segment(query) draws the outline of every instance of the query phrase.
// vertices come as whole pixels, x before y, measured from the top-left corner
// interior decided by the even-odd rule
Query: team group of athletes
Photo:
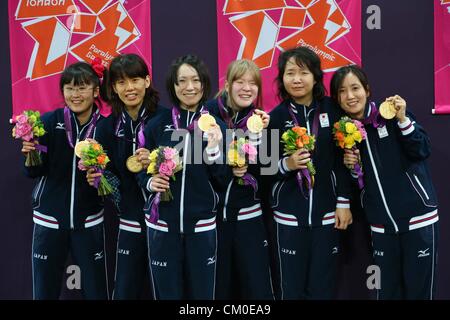
[[[154,299],[332,299],[336,297],[337,268],[340,234],[353,222],[350,203],[359,203],[369,224],[374,262],[381,269],[381,285],[377,292],[378,299],[430,299],[434,297],[438,231],[437,200],[426,161],[430,154],[430,140],[407,107],[406,101],[397,94],[386,99],[392,105],[393,119],[380,117],[379,105],[370,100],[371,90],[366,73],[357,65],[344,66],[335,72],[330,83],[330,97],[326,93],[319,57],[308,48],[300,47],[285,51],[279,56],[277,83],[280,102],[269,114],[263,111],[261,70],[250,60],[237,60],[229,64],[223,89],[210,101],[210,79],[205,65],[197,56],[187,55],[173,61],[166,78],[166,89],[172,103],[171,109],[161,106],[146,64],[137,54],[126,54],[115,57],[104,72],[82,61],[68,66],[61,75],[60,88],[66,106],[42,115],[46,133],[38,142],[49,149],[41,155],[42,165],[24,167],[27,176],[38,180],[32,195],[34,224],[32,250],[33,299],[58,299],[66,260],[69,252],[81,269],[81,288],[85,299],[139,299],[145,283],[149,284]],[[115,198],[119,221],[113,293],[110,297],[107,284],[103,205],[108,198],[98,196],[94,183],[103,174],[117,190]],[[268,146],[270,154],[275,154],[276,172],[269,175],[260,174],[268,165],[258,160],[239,167],[227,166],[227,150],[223,140],[228,133],[238,130],[248,133],[248,141],[257,149]],[[111,161],[103,173],[79,170],[74,152],[75,143],[87,139],[95,140],[102,145]],[[172,180],[165,174],[147,175],[151,151],[160,146],[178,147],[181,140],[183,147],[179,152],[183,167]],[[341,150],[333,137],[333,126],[344,116],[361,121],[367,135],[357,148]],[[303,127],[316,138],[314,152],[301,149],[290,155],[283,155],[282,134],[294,127]],[[311,161],[315,168],[314,183],[307,188],[299,177]],[[261,118],[263,132],[252,134],[247,131],[247,120],[255,114]],[[199,119],[207,113],[216,121],[204,132],[198,129]],[[131,172],[126,165],[127,159],[134,154],[142,167],[140,172]],[[112,114],[107,117],[100,116],[100,97],[112,107]],[[196,161],[193,148],[200,143],[205,154],[203,161]],[[23,142],[22,154],[35,150],[35,142]],[[170,189],[174,198],[169,201],[160,201],[160,194]],[[361,165],[363,184],[359,184],[358,173],[354,170],[356,163]],[[242,177],[253,177],[252,183],[242,183]],[[158,206],[158,216],[154,215],[154,206]]]

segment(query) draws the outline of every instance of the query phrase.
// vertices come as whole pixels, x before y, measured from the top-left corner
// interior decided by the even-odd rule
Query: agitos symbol
[[[123,5],[120,1],[102,0],[20,0],[16,12],[16,20],[32,19],[21,23],[22,27],[35,42],[30,59],[26,79],[35,80],[63,72],[69,54],[80,60],[89,62],[98,56],[104,61],[105,67],[123,49],[139,39],[141,35],[134,22]]]
[[[322,61],[322,66],[325,71],[330,71],[342,66],[353,62],[329,47],[329,45],[349,32],[351,27],[335,0],[302,0],[290,1],[291,5],[287,5],[285,0],[226,0],[223,10],[223,15],[230,15],[229,21],[242,36],[241,46],[237,55],[237,59],[243,58],[252,60],[262,69],[271,67],[274,54],[276,49],[283,51],[289,48],[300,46],[307,46],[317,53]]]

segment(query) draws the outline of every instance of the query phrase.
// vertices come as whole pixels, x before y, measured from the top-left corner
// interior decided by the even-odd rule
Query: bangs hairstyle
[[[339,104],[340,104],[339,90],[342,86],[342,84],[346,76],[351,73],[355,75],[358,78],[366,92],[371,95],[369,88],[369,83],[368,78],[366,74],[360,66],[356,65],[349,65],[340,68],[334,73],[330,82],[330,90],[332,98]]]
[[[239,59],[241,60],[236,60],[230,63],[227,69],[227,74],[226,79],[231,89],[233,82],[239,79],[245,75],[248,71],[255,82],[258,88],[258,93],[255,104],[256,108],[261,109],[263,104],[262,93],[262,82],[260,70],[259,68],[253,61],[245,59]],[[231,104],[236,105],[231,95],[232,94],[228,94],[228,100]],[[219,97],[227,91],[224,87],[215,97]]]
[[[61,75],[60,80],[60,90],[63,95],[64,89],[64,85],[73,83],[74,86],[93,85],[94,88],[100,86],[100,80],[98,76],[94,70],[91,65],[85,62],[77,62],[72,64],[65,68]]]
[[[171,65],[168,72],[166,79],[166,88],[168,93],[171,100],[175,105],[179,106],[180,102],[176,94],[174,85],[178,85],[178,71],[180,67],[184,64],[189,65],[197,71],[202,86],[203,92],[202,98],[199,102],[199,106],[200,105],[204,104],[209,97],[211,88],[210,79],[209,73],[207,68],[203,61],[194,55],[185,55],[174,60]]]
[[[278,63],[278,75],[276,79],[278,88],[278,96],[280,100],[286,100],[291,98],[289,94],[284,86],[283,79],[284,74],[288,60],[293,57],[297,65],[303,68],[307,67],[312,74],[316,82],[313,87],[313,99],[322,100],[326,93],[325,87],[323,83],[323,72],[321,68],[321,62],[317,54],[308,48],[304,47],[298,47],[296,48],[290,49],[284,52],[279,56]]]
[[[145,79],[149,74],[149,70],[147,65],[141,57],[135,54],[123,54],[115,57],[111,62],[109,69],[106,73],[103,85],[102,96],[112,107],[113,114],[116,116],[120,115],[125,108],[125,104],[114,91],[113,87],[116,81],[125,79],[126,78],[141,78]],[[159,93],[153,88],[151,80],[150,86],[146,89],[143,104],[148,114],[156,110],[159,99]]]

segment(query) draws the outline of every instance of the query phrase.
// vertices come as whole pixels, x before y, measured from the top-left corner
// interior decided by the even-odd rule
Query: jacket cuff
[[[288,167],[286,163],[288,157],[282,158],[284,159],[279,160],[278,165],[279,171],[284,175],[291,171]]]
[[[350,208],[350,200],[346,198],[342,197],[338,197],[337,199],[337,203],[336,208]]]
[[[397,122],[399,128],[400,128],[402,135],[407,135],[413,132],[415,128],[413,124],[413,123],[407,116],[406,121],[405,121],[401,123],[399,122]]]
[[[220,151],[218,144],[215,148],[206,148],[206,150],[208,161],[214,161],[219,158],[221,154]]]
[[[260,145],[262,141],[262,131],[258,133],[253,133],[249,132],[249,141],[253,146]]]
[[[151,192],[155,192],[151,189],[151,182],[153,178],[154,177],[150,177],[147,183],[146,187],[147,191]]]

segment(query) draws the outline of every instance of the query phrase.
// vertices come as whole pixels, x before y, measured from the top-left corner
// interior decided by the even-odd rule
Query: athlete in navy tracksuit
[[[120,182],[119,188],[120,200],[118,207],[120,218],[116,257],[115,285],[112,299],[140,299],[144,283],[148,282],[149,277],[148,272],[147,246],[143,208],[148,195],[145,189],[140,188],[136,181],[135,174],[127,168],[126,162],[129,157],[136,154],[140,157],[148,159],[148,150],[145,150],[144,128],[150,119],[154,117],[158,110],[158,92],[152,87],[148,67],[142,58],[134,54],[126,54],[118,56],[112,60],[104,83],[109,101],[113,110],[113,114],[100,124],[97,131],[98,141],[107,150],[110,160],[107,169],[117,176]]]
[[[426,160],[430,154],[430,142],[425,130],[416,122],[412,113],[406,111],[406,102],[398,95],[389,98],[396,106],[396,118],[389,120],[382,119],[374,102],[367,103],[369,93],[367,76],[359,66],[348,66],[338,70],[333,77],[331,84],[332,95],[350,116],[363,122],[368,137],[360,144],[359,151],[364,177],[364,187],[361,193],[361,203],[371,226],[374,261],[381,269],[381,287],[376,296],[380,299],[433,299],[435,290],[435,273],[437,258],[438,218],[437,199]],[[354,164],[358,156],[348,151],[345,158],[346,164]]]
[[[97,190],[90,187],[86,180],[86,174],[78,169],[77,164],[79,159],[75,156],[73,146],[79,141],[88,138],[95,138],[95,126],[103,119],[93,102],[98,93],[99,79],[89,64],[77,63],[66,68],[61,77],[61,90],[69,107],[61,108],[43,115],[42,120],[47,133],[38,142],[48,148],[47,153],[41,153],[43,165],[25,168],[26,176],[39,179],[32,195],[34,228],[32,250],[33,284],[33,299],[58,299],[66,260],[69,252],[81,269],[81,287],[84,297],[88,299],[108,299],[105,255],[103,218],[103,199],[97,195]],[[30,146],[24,142],[23,152],[30,151]]]
[[[204,141],[204,136],[195,123],[206,109],[201,104],[209,94],[209,79],[205,65],[195,56],[188,55],[177,59],[173,62],[167,82],[167,87],[175,106],[152,119],[146,127],[146,148],[152,150],[160,146],[179,147],[183,169],[175,174],[176,181],[170,180],[170,189],[173,196],[172,200],[159,203],[159,218],[152,213],[152,205],[160,192],[166,190],[169,185],[169,179],[165,180],[161,175],[154,175],[151,179],[145,174],[138,175],[141,186],[152,192],[145,208],[148,237],[150,270],[153,284],[155,299],[214,299],[217,237],[216,232],[216,218],[218,198],[215,188],[222,186],[226,183],[225,179],[230,169],[225,165],[224,156],[218,145],[221,135],[225,137],[225,124],[216,118],[217,126],[208,131],[208,142]],[[203,160],[204,150],[207,159]]]
[[[119,212],[120,218],[116,258],[115,286],[113,292],[113,299],[138,299],[148,275],[147,247],[144,218],[143,209],[147,196],[145,189],[141,189],[136,181],[135,174],[129,171],[126,166],[126,159],[134,154],[137,148],[138,134],[141,129],[155,114],[147,114],[143,105],[140,110],[138,119],[134,120],[124,111],[118,118],[112,115],[100,124],[97,131],[97,141],[102,144],[111,160],[107,168],[119,178],[120,182],[119,189],[120,195]]]
[[[295,126],[307,128],[308,133],[316,135],[315,150],[311,153],[299,153],[288,157],[283,155],[283,144],[279,142],[279,169],[277,174],[273,176],[271,198],[276,227],[281,286],[280,291],[281,299],[333,299],[336,279],[337,255],[339,251],[338,232],[335,228],[345,229],[351,221],[351,214],[349,210],[350,176],[342,162],[332,137],[332,124],[340,118],[342,112],[330,98],[323,96],[322,72],[319,58],[309,49],[301,47],[286,51],[280,56],[278,81],[280,94],[285,100],[270,112],[270,138],[281,140],[282,133]],[[312,161],[316,170],[314,186],[308,191],[304,183],[302,191],[297,179],[297,163],[305,165],[306,161]]]
[[[225,190],[219,193],[220,197],[220,213],[218,223],[218,247],[216,299],[233,299],[233,286],[237,287],[240,297],[244,299],[273,299],[269,260],[268,241],[263,220],[259,189],[260,185],[260,166],[256,164],[250,164],[247,171],[256,179],[256,190],[250,185],[239,185],[236,179],[232,179]],[[246,132],[246,121],[253,113],[254,108],[253,104],[243,109],[233,117],[233,111],[227,105],[227,94],[223,94],[216,99],[209,102],[208,106],[211,113],[223,120],[228,120],[228,129],[241,129]],[[256,146],[260,144],[260,137],[250,137],[255,138],[252,143]],[[223,110],[221,114],[219,107]]]

